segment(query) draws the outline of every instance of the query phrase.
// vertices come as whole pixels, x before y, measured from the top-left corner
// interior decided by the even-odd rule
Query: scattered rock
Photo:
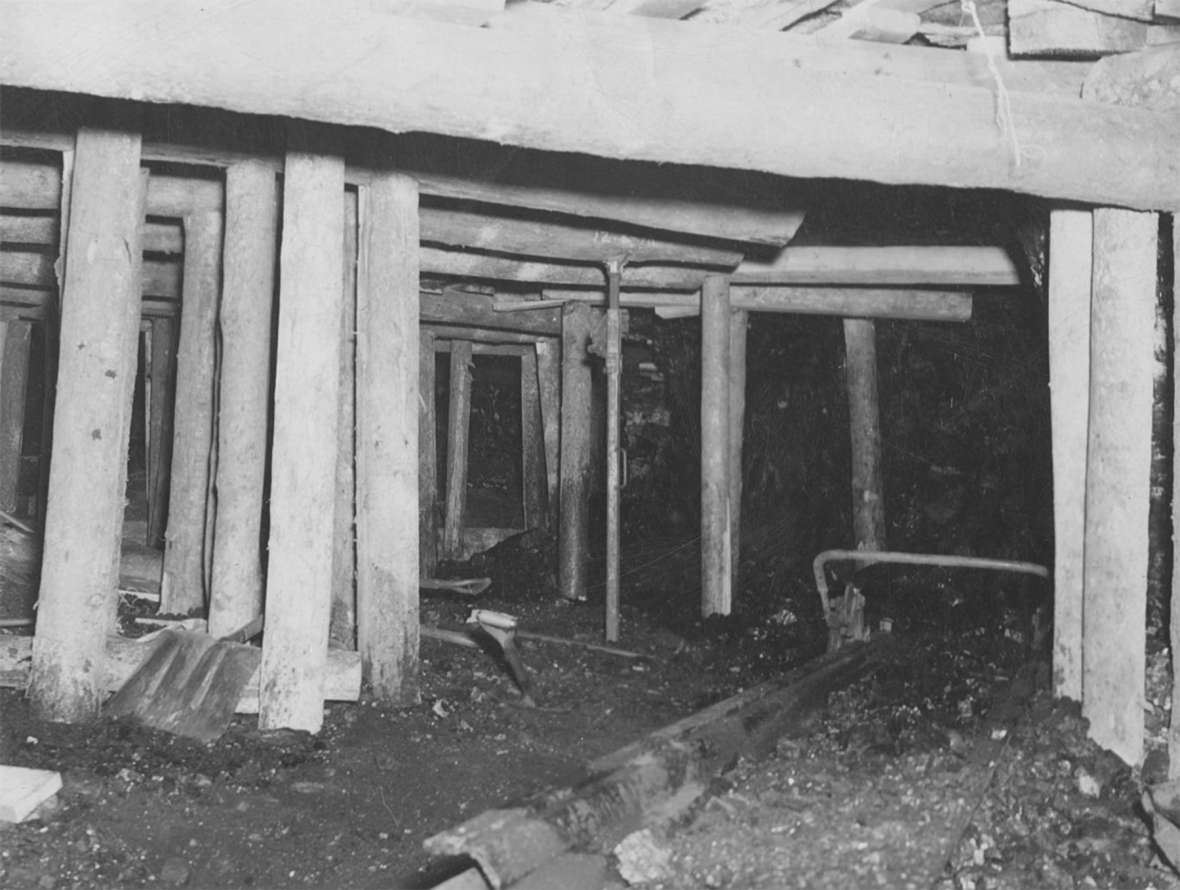
[[[166,884],[179,887],[186,885],[191,875],[191,869],[188,863],[180,857],[171,857],[162,864],[159,876],[161,881]]]
[[[670,866],[670,853],[654,836],[649,828],[631,833],[612,850],[618,861],[618,870],[622,878],[630,885],[651,883],[668,879],[672,874]]]

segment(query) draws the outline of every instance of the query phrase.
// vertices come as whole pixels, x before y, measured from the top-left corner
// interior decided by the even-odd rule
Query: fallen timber
[[[490,810],[425,840],[425,850],[436,856],[466,856],[479,866],[439,886],[509,888],[536,887],[538,874],[560,877],[565,863],[575,860],[579,869],[585,869],[587,857],[595,857],[605,868],[605,857],[621,839],[637,829],[673,819],[706,792],[710,779],[734,766],[739,757],[760,758],[772,752],[779,737],[801,730],[808,718],[823,706],[829,694],[873,672],[890,642],[886,636],[815,659],[789,673],[784,680],[761,684],[652,733],[634,743],[589,763],[585,780],[576,786],[542,792],[520,807]]]

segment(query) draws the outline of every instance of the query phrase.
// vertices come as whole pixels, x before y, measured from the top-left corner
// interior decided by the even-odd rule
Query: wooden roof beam
[[[996,125],[996,98],[990,88],[858,73],[846,45],[825,46],[828,70],[806,67],[803,47],[784,34],[718,32],[712,27],[642,18],[607,27],[578,19],[522,28],[469,28],[377,15],[290,16],[274,1],[215,6],[211,9],[163,0],[127,0],[99,5],[6,0],[0,42],[0,83],[145,101],[214,106],[244,112],[376,127],[393,132],[423,131],[537,148],[627,159],[757,170],[791,176],[864,179],[887,183],[1002,189],[1053,198],[1172,212],[1180,210],[1180,120],[1175,115],[1011,91],[1004,126]]]
[[[745,259],[732,275],[734,285],[856,285],[879,286],[911,285],[934,286],[1008,286],[1021,284],[1020,270],[1006,249],[998,246],[901,246],[867,247],[800,246],[786,248],[770,261]]]

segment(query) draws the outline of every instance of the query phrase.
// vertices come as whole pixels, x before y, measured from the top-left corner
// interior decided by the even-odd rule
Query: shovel
[[[107,703],[103,713],[109,717],[128,717],[142,725],[203,742],[214,741],[225,732],[244,688],[260,664],[261,650],[244,642],[261,632],[262,616],[219,640],[197,631],[166,630],[149,657]]]

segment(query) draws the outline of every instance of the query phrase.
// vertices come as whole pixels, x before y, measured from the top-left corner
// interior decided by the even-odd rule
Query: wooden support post
[[[356,648],[356,601],[357,571],[356,530],[356,373],[357,287],[359,248],[359,196],[357,191],[347,190],[344,195],[343,260],[340,367],[340,391],[335,481],[336,497],[334,516],[333,590],[329,637],[331,647],[352,650]]]
[[[206,540],[214,433],[215,383],[215,340],[221,265],[222,222],[219,210],[202,210],[184,216],[185,253],[175,391],[171,474],[160,611],[180,615],[202,610],[206,607]]]
[[[421,578],[433,577],[438,560],[438,524],[437,520],[438,482],[437,413],[436,382],[435,335],[428,330],[420,327],[419,347],[419,570]]]
[[[37,621],[28,693],[39,718],[80,723],[97,717],[105,690],[101,689],[106,635],[114,620],[140,310],[141,233],[146,185],[140,170],[141,135],[130,131],[80,129],[77,138],[69,226],[63,238],[68,256],[63,292],[58,396]]]
[[[460,559],[462,551],[462,536],[466,498],[468,440],[471,399],[471,373],[472,351],[470,341],[457,340],[453,342],[450,355],[450,373],[448,411],[447,460],[443,549],[444,556],[449,559]]]
[[[848,392],[851,446],[851,482],[853,502],[853,532],[856,548],[862,550],[880,550],[885,548],[885,524],[883,491],[881,475],[881,442],[877,374],[875,324],[872,320],[845,318],[844,323],[846,358],[846,383]]]
[[[0,508],[11,513],[18,512],[18,487],[21,464],[31,333],[31,322],[15,321],[1,325],[3,341],[0,354]]]
[[[415,703],[419,638],[418,490],[419,406],[419,199],[416,181],[403,175],[387,174],[375,178],[362,192],[361,261],[358,267],[357,324],[357,620],[363,675],[378,700],[398,704]]]
[[[545,457],[542,426],[537,355],[535,349],[527,349],[521,354],[520,365],[522,485],[523,524],[526,529],[542,528],[547,525],[546,482],[544,461]]]
[[[749,313],[743,310],[733,310],[730,323],[729,370],[729,504],[731,519],[731,584],[736,591],[740,575],[740,552],[743,487],[742,461],[744,444],[744,425],[746,398],[747,360],[747,340]]]
[[[1083,627],[1083,714],[1090,722],[1090,737],[1134,766],[1142,760],[1144,732],[1143,717],[1148,520],[1153,386],[1153,338],[1157,277],[1158,216],[1122,210],[1094,210],[1094,259],[1092,293],[1090,400],[1086,486]]]
[[[546,482],[546,524],[549,529],[557,526],[557,515],[560,455],[561,403],[561,378],[560,351],[557,340],[538,340],[535,345],[537,374],[543,436]]]
[[[622,357],[620,291],[621,263],[607,263],[608,302],[605,312],[605,347],[604,354],[606,394],[605,441],[606,476],[605,597],[604,635],[607,642],[618,642],[620,626],[621,550],[621,432],[622,414],[621,399]]]
[[[567,600],[586,600],[586,557],[588,548],[591,403],[591,372],[587,352],[592,322],[591,309],[583,304],[568,303],[562,309],[562,359],[560,457],[559,593]]]
[[[714,614],[728,615],[732,611],[730,486],[729,477],[730,418],[729,393],[731,315],[728,278],[715,275],[706,278],[701,297],[702,333],[701,360],[701,540],[702,616],[707,617]]]
[[[1178,538],[1174,530],[1180,529],[1180,477],[1175,456],[1180,446],[1180,386],[1174,386],[1173,423],[1173,463],[1172,516],[1174,529],[1172,563],[1173,567],[1170,616],[1170,642],[1172,653],[1180,652],[1180,576],[1175,567],[1179,565]],[[1180,215],[1171,215],[1173,262],[1172,274],[1173,288],[1173,368],[1180,367],[1176,362],[1180,357],[1180,341],[1176,340],[1176,332],[1180,330]],[[1171,723],[1168,742],[1170,779],[1180,778],[1180,684],[1175,681],[1175,668],[1173,668]]]
[[[219,455],[216,470],[217,504],[209,611],[209,632],[216,636],[229,634],[262,612],[262,530],[264,482],[266,470],[278,215],[278,197],[274,169],[260,162],[249,161],[231,165],[226,172],[226,202],[223,291],[220,310]]]
[[[1090,379],[1090,327],[1093,231],[1091,211],[1078,209],[1053,209],[1050,218],[1048,298],[1055,552],[1053,621],[1054,629],[1053,668],[1054,694],[1082,701],[1083,640],[1082,635],[1086,478],[1087,425]]]
[[[315,154],[295,144],[285,156],[278,335],[274,403],[269,540],[265,611],[266,624],[261,667],[260,728],[290,728],[318,732],[323,723],[322,692],[327,655],[331,597],[339,379],[339,338],[341,303],[344,166],[341,158]]]
[[[149,424],[147,470],[147,500],[148,514],[146,544],[158,550],[164,548],[169,496],[169,475],[173,440],[174,398],[177,325],[172,317],[158,317],[151,320],[149,371],[151,385],[148,409]]]

